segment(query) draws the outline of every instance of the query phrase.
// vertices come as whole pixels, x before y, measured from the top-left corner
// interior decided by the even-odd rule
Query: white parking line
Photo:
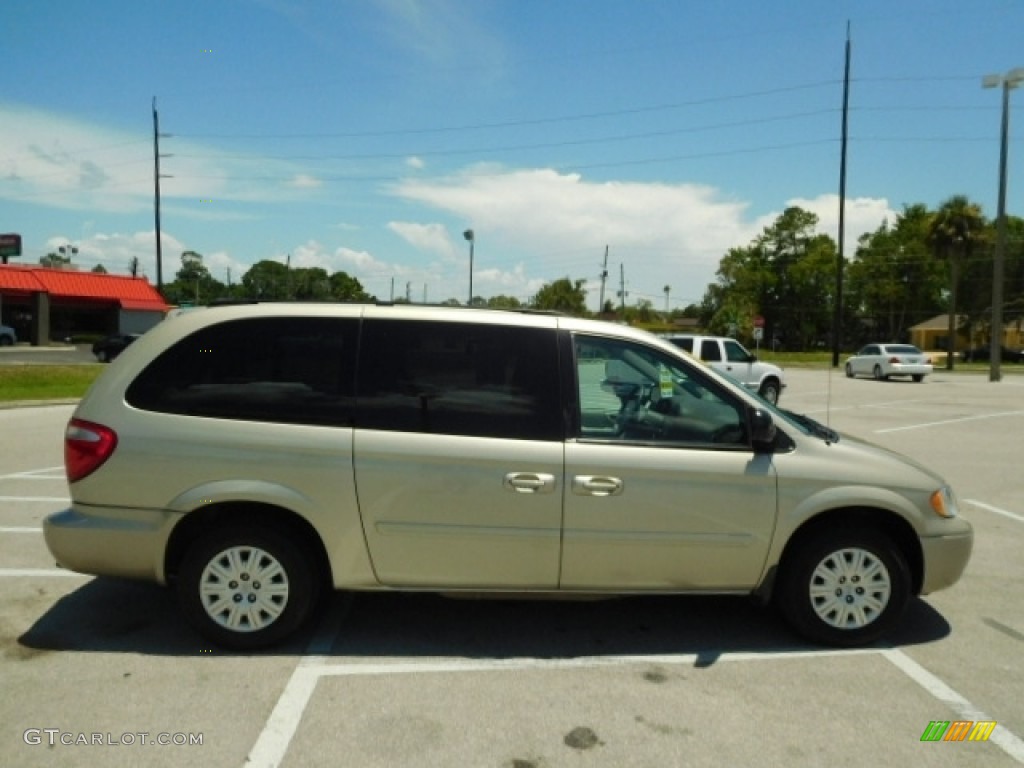
[[[70,503],[70,498],[66,496],[0,496],[0,502],[58,503]]]
[[[901,651],[894,649],[882,651],[882,655],[934,697],[938,699],[955,712],[959,719],[965,720],[990,722],[994,719],[976,707],[964,697]],[[1024,741],[1000,723],[991,734],[989,741],[996,744],[1008,755],[1019,763],[1024,764]]]
[[[978,415],[938,421],[921,423],[912,425],[875,430],[876,434],[890,433],[894,432],[925,428],[950,424],[1014,416],[1024,415],[1024,410],[1011,411],[996,413]]]
[[[516,671],[529,670],[584,669],[642,664],[677,665],[694,666],[702,654],[601,656],[560,659],[521,658],[484,660],[462,658],[386,663],[324,663],[340,625],[341,615],[328,616],[310,644],[307,655],[299,662],[245,763],[245,768],[277,768],[282,762],[318,683],[321,677]],[[861,655],[881,655],[935,698],[951,709],[961,720],[992,721],[991,717],[901,651],[894,649],[864,649],[724,653],[717,657],[717,661],[771,661]],[[1024,741],[1000,723],[988,739],[1019,763],[1024,764]]]
[[[42,533],[42,528],[40,527],[0,527],[0,533]]]
[[[0,568],[0,578],[7,577],[73,577],[87,579],[93,578],[92,575],[79,573],[62,569],[18,569]]]
[[[65,470],[64,466],[55,466],[36,470],[32,470],[4,475],[0,475],[0,480],[9,479],[62,479],[66,479]]]
[[[969,504],[979,507],[987,511],[1007,517],[1018,522],[1024,523],[1024,516],[1013,513],[987,504],[976,500],[968,499],[964,500]]]

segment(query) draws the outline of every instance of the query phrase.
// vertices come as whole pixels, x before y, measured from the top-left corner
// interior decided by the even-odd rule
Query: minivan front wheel
[[[244,530],[224,528],[212,532],[194,544],[187,552],[181,564],[178,577],[178,593],[183,612],[196,629],[218,645],[237,650],[254,649],[278,643],[299,628],[310,616],[318,600],[319,583],[307,557],[289,534],[272,528],[255,528]]]
[[[840,530],[822,532],[802,542],[784,563],[776,599],[784,615],[796,631],[809,640],[834,646],[849,647],[872,643],[891,629],[899,619],[910,597],[911,580],[906,558],[887,536],[870,531]]]

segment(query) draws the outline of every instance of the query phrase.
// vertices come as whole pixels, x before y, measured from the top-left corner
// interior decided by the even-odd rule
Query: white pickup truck
[[[730,376],[771,403],[777,403],[783,389],[786,385],[783,370],[773,364],[762,362],[733,338],[685,334],[667,336],[667,340],[708,364],[713,368]]]

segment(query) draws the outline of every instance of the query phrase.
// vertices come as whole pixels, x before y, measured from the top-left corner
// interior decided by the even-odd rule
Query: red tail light
[[[80,419],[71,418],[67,426],[65,436],[65,466],[68,482],[74,482],[88,476],[103,464],[113,453],[117,445],[117,434],[107,427]]]
[[[889,364],[897,364],[901,363],[901,359],[898,357],[891,357],[888,361]]]

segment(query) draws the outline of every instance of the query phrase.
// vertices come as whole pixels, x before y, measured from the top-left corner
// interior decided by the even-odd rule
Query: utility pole
[[[840,182],[839,197],[838,242],[836,281],[836,292],[834,303],[832,365],[838,368],[840,355],[843,278],[845,263],[844,251],[845,223],[846,174],[850,67],[851,52],[850,25],[848,21],[846,43],[841,138]]]
[[[603,313],[605,297],[605,288],[608,275],[607,265],[609,248],[607,244],[606,246],[600,279],[601,277],[601,285],[599,302],[598,313]]]
[[[620,309],[623,314],[623,318],[624,320],[625,306],[625,302],[627,294],[625,288],[624,269],[624,265],[620,262],[620,288],[619,292],[620,302]]]
[[[162,295],[163,289],[162,256],[161,229],[160,203],[161,199],[160,184],[160,178],[170,178],[170,176],[160,174],[160,157],[170,157],[170,155],[161,155],[159,149],[159,137],[170,137],[170,135],[159,133],[159,120],[156,105],[156,98],[154,95],[152,102],[154,152],[154,178],[155,198],[154,202],[155,224],[157,287],[158,292]]]

